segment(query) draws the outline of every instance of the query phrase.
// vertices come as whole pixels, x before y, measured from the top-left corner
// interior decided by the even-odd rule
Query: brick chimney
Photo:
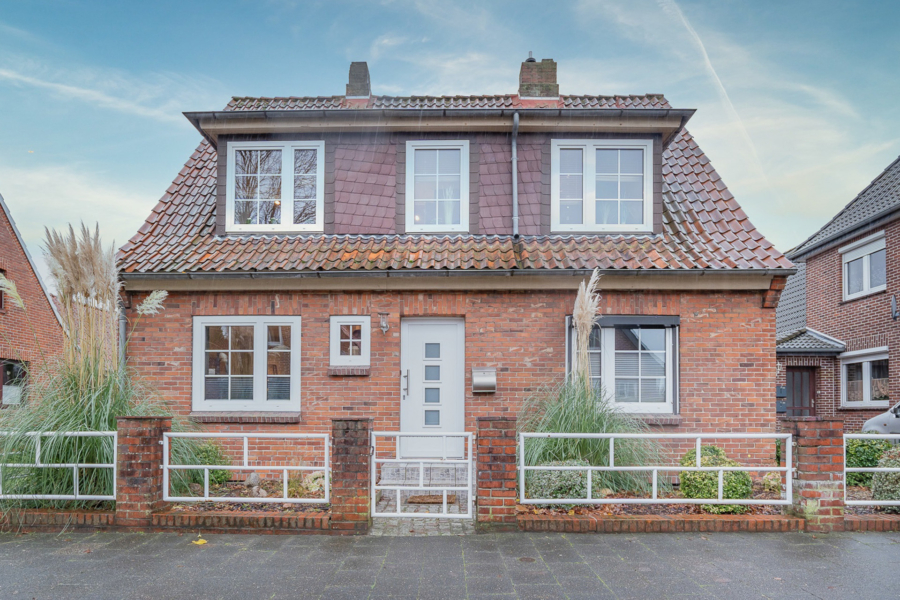
[[[368,67],[366,62],[352,62],[349,71],[349,81],[346,87],[346,97],[364,97],[368,98],[371,94],[370,78]],[[555,68],[554,70],[554,78],[555,76]]]
[[[529,51],[529,58],[521,64],[518,93],[520,97],[558,98],[559,94],[559,87],[557,81],[557,63],[552,59],[542,59],[539,63],[532,57]]]

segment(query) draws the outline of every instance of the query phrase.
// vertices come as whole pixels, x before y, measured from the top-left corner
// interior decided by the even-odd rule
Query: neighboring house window
[[[592,331],[589,343],[589,357],[591,378],[595,387],[602,390],[614,403],[627,412],[674,413],[674,402],[677,386],[676,379],[677,367],[677,327],[667,318],[657,319],[650,317],[614,317],[607,319],[607,326],[603,322]],[[577,362],[574,330],[570,329],[570,366]]]
[[[406,148],[406,232],[469,232],[469,142],[465,140],[439,141],[408,141]]]
[[[370,366],[370,346],[371,318],[367,316],[332,316],[330,320],[330,365],[335,366]]]
[[[323,197],[324,169],[324,142],[228,142],[226,230],[233,231],[277,232],[282,231],[322,231],[324,218]]]
[[[849,300],[884,290],[886,289],[886,250],[884,233],[883,231],[844,247],[838,250],[842,257],[843,271],[843,294],[844,300]]]
[[[554,232],[648,232],[652,230],[653,201],[652,153],[653,142],[649,140],[553,140],[551,150],[551,227]]]
[[[260,317],[229,316],[225,317],[193,317],[193,411],[273,411],[300,410],[300,317]]]
[[[0,312],[4,312],[6,308],[5,303],[5,294],[1,289],[0,292]],[[6,271],[4,270],[0,270],[0,276],[4,277],[5,279],[6,275]]]
[[[841,354],[841,391],[842,405],[848,407],[881,407],[886,406],[890,403],[889,386],[889,370],[888,351],[887,347]]]
[[[2,387],[0,387],[0,404],[7,405],[16,405],[21,403],[26,381],[26,369],[23,362],[12,360],[2,360],[0,363],[0,379],[2,379]]]

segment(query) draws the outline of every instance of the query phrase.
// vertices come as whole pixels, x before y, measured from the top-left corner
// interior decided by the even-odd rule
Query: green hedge
[[[893,446],[886,440],[864,440],[852,439],[847,441],[846,458],[846,467],[853,468],[876,467],[883,454]],[[861,486],[868,487],[872,485],[873,473],[848,473],[846,481],[847,486]]]
[[[718,498],[718,472],[682,471],[680,475],[680,487],[682,495],[686,498]],[[742,499],[749,498],[752,493],[752,481],[749,473],[738,471],[725,471],[723,478],[723,499]],[[728,459],[724,451],[716,446],[701,446],[701,463],[702,467],[725,466],[741,466],[738,462]],[[739,514],[747,511],[747,507],[742,505],[710,505],[701,505],[702,510],[715,514],[724,514],[728,513]],[[696,466],[696,451],[692,450],[683,455],[679,462],[680,466]]]
[[[872,492],[873,500],[900,500],[900,473],[883,472],[873,473],[872,484]],[[900,448],[893,447],[884,452],[881,458],[877,463],[877,467],[886,468],[900,468]],[[890,513],[900,513],[900,506],[887,506],[882,509]]]

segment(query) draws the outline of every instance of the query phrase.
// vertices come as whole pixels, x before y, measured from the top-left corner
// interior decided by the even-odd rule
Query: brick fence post
[[[117,527],[146,528],[151,527],[151,515],[162,508],[163,488],[163,448],[162,444],[163,434],[171,429],[171,417],[117,417],[118,440],[117,449],[117,472],[116,487],[117,493],[115,523]]]
[[[844,531],[844,491],[843,470],[844,466],[843,443],[843,419],[839,417],[786,417],[781,421],[784,431],[793,435],[795,475],[793,483],[793,497],[792,512],[806,519],[806,530],[816,532]]]
[[[359,419],[332,419],[332,447],[331,508],[330,527],[333,532],[343,534],[363,534],[368,531],[371,516],[370,497],[370,433],[372,425],[372,418]]]
[[[516,431],[516,419],[508,417],[479,417],[477,421],[477,489],[476,493],[477,515],[477,523],[480,528],[503,529],[514,529],[516,522],[516,490],[517,474],[516,451],[517,440]]]

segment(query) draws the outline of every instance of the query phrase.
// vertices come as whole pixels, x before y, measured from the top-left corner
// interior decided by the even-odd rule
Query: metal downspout
[[[519,237],[519,224],[518,201],[518,180],[517,157],[517,136],[519,124],[519,113],[515,112],[513,118],[511,156],[512,182],[512,192],[513,214],[512,218],[513,232],[513,236],[516,241]]]
[[[124,370],[127,358],[126,354],[127,340],[127,321],[124,304],[120,300],[118,303],[118,325],[119,349],[118,347],[120,369]]]

